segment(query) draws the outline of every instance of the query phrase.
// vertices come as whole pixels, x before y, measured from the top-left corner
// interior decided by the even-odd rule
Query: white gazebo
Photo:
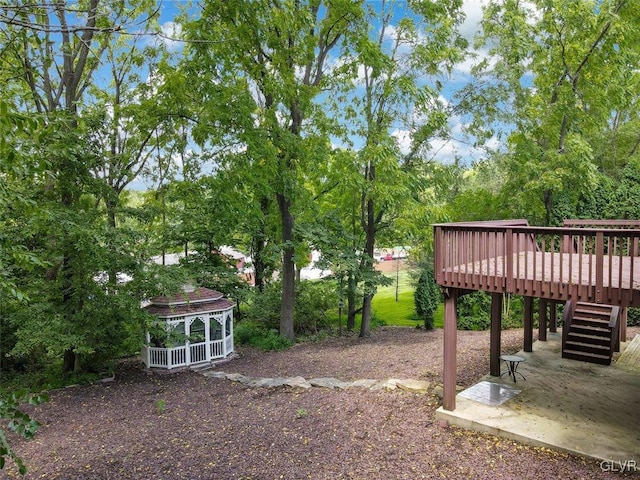
[[[157,335],[146,331],[146,342],[141,352],[143,360],[147,368],[171,369],[205,364],[217,359],[226,358],[234,351],[233,332],[233,311],[234,303],[217,291],[205,288],[190,288],[178,295],[154,297],[144,309],[155,316],[163,334]]]

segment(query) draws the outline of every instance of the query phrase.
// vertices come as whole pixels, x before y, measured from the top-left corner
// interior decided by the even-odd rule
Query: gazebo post
[[[524,299],[524,348],[523,348],[525,352],[532,352],[533,338],[533,310],[534,298],[529,296],[525,296]]]
[[[457,314],[456,310],[458,293],[456,289],[451,289],[445,292],[444,311],[444,364],[443,387],[443,409],[451,411],[455,410],[455,404],[457,373]]]
[[[222,342],[222,346],[223,356],[226,357],[228,353],[227,351],[226,342],[226,334],[227,336],[226,327],[226,316],[222,316],[221,330]]]
[[[501,331],[502,309],[503,295],[500,293],[491,293],[491,314],[490,337],[490,374],[493,376],[500,376],[500,358],[499,360],[501,345]]]

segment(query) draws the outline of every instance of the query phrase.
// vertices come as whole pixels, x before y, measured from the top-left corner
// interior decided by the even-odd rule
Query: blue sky
[[[433,140],[432,152],[437,160],[446,163],[452,162],[455,156],[459,156],[467,163],[484,158],[484,153],[481,149],[475,148],[465,141],[463,131],[465,122],[463,118],[453,116],[450,121],[450,126],[454,140],[450,141]],[[442,101],[450,103],[453,94],[470,80],[470,70],[473,64],[484,56],[484,52],[475,51],[476,59],[470,58],[458,66],[445,86],[443,93]],[[463,8],[466,15],[466,19],[460,30],[463,36],[472,44],[474,34],[477,32],[482,13],[482,7],[488,0],[465,0]],[[179,8],[190,4],[185,0],[161,0],[161,22],[164,32],[170,37],[173,33],[176,26],[171,22],[179,12]],[[407,149],[412,134],[399,128],[394,133],[401,146]],[[491,141],[490,146],[494,147],[498,146],[496,141]],[[175,43],[172,47],[179,48],[179,44]],[[380,0],[371,0],[371,3],[376,3]]]
[[[431,150],[430,155],[437,161],[444,163],[452,163],[456,157],[461,158],[463,162],[468,164],[483,159],[485,155],[484,151],[471,145],[472,139],[467,138],[464,133],[465,119],[457,116],[451,116],[449,126],[452,133],[452,139],[448,140],[434,139],[431,143]],[[161,13],[160,22],[163,33],[167,37],[162,40],[170,49],[179,50],[183,44],[178,41],[173,42],[168,38],[180,36],[179,26],[175,25],[174,20],[182,8],[187,7],[192,4],[187,0],[161,0],[159,4]],[[474,52],[476,59],[471,58],[456,67],[451,77],[445,84],[441,101],[445,103],[452,101],[453,94],[471,80],[470,71],[473,64],[484,56],[484,52]],[[466,19],[460,29],[461,34],[472,44],[473,38],[479,27],[479,22],[482,16],[482,6],[488,0],[464,0],[464,8]],[[392,132],[402,149],[407,151],[411,140],[411,132],[399,126]],[[493,140],[488,145],[494,148],[498,147],[497,141]],[[198,14],[198,7],[192,7],[194,16]],[[355,143],[355,149],[359,146]]]

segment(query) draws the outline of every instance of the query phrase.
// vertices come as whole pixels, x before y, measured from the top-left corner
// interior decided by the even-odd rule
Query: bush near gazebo
[[[310,335],[332,328],[332,314],[338,306],[338,298],[335,281],[322,279],[310,281],[301,281],[296,286],[294,321],[294,330],[297,335]],[[242,313],[243,322],[256,323],[266,332],[272,329],[278,331],[280,319],[280,308],[281,286],[280,282],[275,282],[266,286],[263,292],[254,291],[249,303],[247,310]]]

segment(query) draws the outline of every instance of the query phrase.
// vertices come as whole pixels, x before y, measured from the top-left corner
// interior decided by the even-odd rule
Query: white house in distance
[[[187,367],[209,363],[213,360],[225,358],[234,351],[233,334],[233,311],[234,303],[215,290],[204,288],[185,287],[184,293],[172,296],[159,296],[151,299],[145,310],[156,317],[157,321],[167,334],[165,338],[157,338],[150,332],[146,332],[146,341],[141,353],[143,361],[147,368],[173,369],[180,367]]]

